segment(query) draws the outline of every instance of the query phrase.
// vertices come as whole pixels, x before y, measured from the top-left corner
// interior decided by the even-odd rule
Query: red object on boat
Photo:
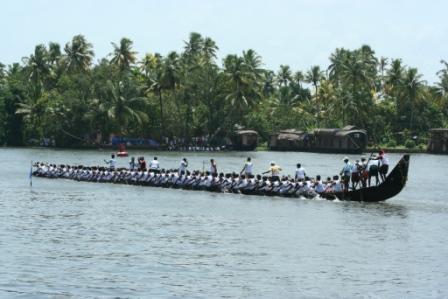
[[[119,144],[119,151],[117,152],[117,156],[120,157],[128,157],[128,152],[126,151],[125,144]]]

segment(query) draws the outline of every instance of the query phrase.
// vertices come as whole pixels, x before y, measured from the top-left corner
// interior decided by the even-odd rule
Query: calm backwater
[[[402,193],[387,202],[376,204],[353,203],[262,197],[105,184],[83,183],[66,180],[33,179],[33,188],[29,187],[28,175],[30,160],[89,165],[99,164],[111,154],[107,151],[87,151],[1,148],[0,153],[0,297],[35,298],[108,298],[112,297],[175,298],[364,298],[448,298],[448,156],[426,155],[412,155],[408,185]],[[242,153],[159,153],[141,151],[130,153],[136,156],[144,155],[148,161],[156,154],[164,168],[176,168],[184,155],[190,160],[190,169],[202,169],[203,163],[213,156],[217,161],[219,171],[239,171],[247,155],[253,158],[256,172],[264,171],[272,159],[284,168],[284,173],[293,173],[295,164],[301,161],[310,175],[335,175],[342,166],[342,155],[266,152]],[[392,165],[399,161],[400,155],[390,154]],[[124,166],[129,159],[123,157],[118,163]]]

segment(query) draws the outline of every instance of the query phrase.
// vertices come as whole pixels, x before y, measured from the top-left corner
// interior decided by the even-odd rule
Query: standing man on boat
[[[344,190],[346,193],[349,189],[350,179],[351,177],[352,167],[347,156],[342,160],[344,161],[344,165],[340,173],[341,177],[344,186]]]
[[[211,159],[210,162],[210,171],[211,175],[216,174],[218,174],[217,168],[217,164],[215,160],[213,159]]]
[[[279,181],[280,171],[283,169],[277,165],[276,164],[274,161],[271,161],[269,170],[266,171],[261,174],[271,173],[271,178],[272,182],[277,181]]]
[[[113,170],[115,170],[116,165],[115,154],[111,154],[111,159],[107,160],[104,160],[105,163],[109,165],[109,169],[112,171]]]
[[[154,158],[150,163],[149,167],[152,172],[157,173],[159,172],[160,165],[157,157],[154,157]]]
[[[178,170],[179,174],[187,172],[186,171],[188,166],[188,162],[186,158],[183,158],[181,162]]]
[[[137,163],[135,161],[135,157],[131,157],[131,161],[129,163],[129,169],[131,170],[135,170],[137,167]]]
[[[380,162],[379,171],[380,176],[382,181],[385,182],[389,167],[389,160],[384,151],[382,150],[380,150],[378,154],[380,155],[375,159],[378,160]]]
[[[364,157],[365,156],[361,157],[361,161],[360,178],[363,189],[367,187],[367,180],[369,176],[368,162],[366,158]]]
[[[304,181],[306,176],[306,172],[305,170],[299,162],[296,166],[297,166],[295,173],[295,180],[296,182],[300,182]]]
[[[240,174],[245,174],[246,176],[247,177],[251,175],[253,175],[253,165],[250,157],[248,157],[244,165],[242,170],[241,170]]]

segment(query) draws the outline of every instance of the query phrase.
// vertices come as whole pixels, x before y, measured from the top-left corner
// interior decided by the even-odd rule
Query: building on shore
[[[427,151],[433,153],[448,153],[448,128],[435,128],[429,130],[430,136]]]
[[[253,130],[237,130],[233,138],[233,149],[237,150],[250,151],[255,150],[258,144],[259,133]]]
[[[287,151],[298,151],[305,150],[310,148],[310,134],[303,131],[299,131],[294,129],[285,129],[287,130],[282,130],[275,133],[271,135],[268,143],[270,150]]]
[[[331,128],[333,129],[324,128],[316,129],[310,132],[297,131],[293,129],[280,131],[271,135],[269,142],[269,147],[271,150],[296,151],[326,152],[345,153],[361,153],[367,148],[367,134],[365,130],[359,129],[353,126],[347,126],[341,129]]]

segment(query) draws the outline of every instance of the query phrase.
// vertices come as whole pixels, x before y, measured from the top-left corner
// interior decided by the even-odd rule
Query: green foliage
[[[415,148],[416,147],[416,143],[412,140],[408,139],[409,140],[406,140],[405,144],[404,144],[406,148],[411,149]]]
[[[442,69],[437,73],[440,81],[431,86],[423,80],[417,69],[405,66],[401,59],[378,58],[370,47],[365,45],[353,50],[338,48],[330,56],[328,70],[312,65],[307,71],[293,70],[287,65],[281,65],[277,71],[265,69],[261,57],[252,49],[225,56],[221,64],[217,62],[218,47],[213,40],[198,33],[190,33],[182,51],[165,54],[148,53],[139,61],[131,39],[124,37],[117,43],[112,43],[111,53],[94,64],[93,47],[83,35],[76,35],[62,48],[58,43],[38,44],[28,57],[23,58],[21,62],[6,66],[0,63],[0,144],[17,145],[25,144],[31,139],[53,137],[58,145],[71,145],[94,142],[99,135],[107,142],[111,134],[153,138],[159,140],[174,136],[188,138],[208,134],[212,141],[231,136],[236,125],[257,130],[264,143],[275,130],[293,128],[304,130],[320,127],[341,127],[349,124],[367,129],[372,143],[393,147],[403,144],[414,147],[413,136],[418,136],[420,145],[424,143],[429,128],[448,126],[448,62],[441,60]]]

